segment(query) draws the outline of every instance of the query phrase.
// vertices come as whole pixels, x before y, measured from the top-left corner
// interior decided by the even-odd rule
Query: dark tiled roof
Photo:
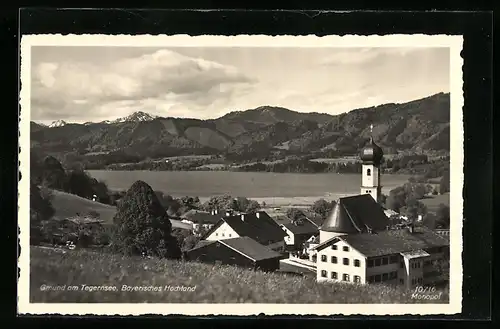
[[[310,222],[306,220],[302,220],[302,224],[298,225],[293,224],[293,223],[288,220],[284,220],[282,224],[284,226],[294,234],[308,234],[312,235],[318,232],[318,228]]]
[[[259,218],[257,218],[256,213],[252,213],[244,214],[244,220],[241,219],[241,215],[236,215],[223,217],[222,220],[228,224],[236,233],[242,237],[245,236],[249,237],[260,243],[265,245],[283,240],[287,235],[279,225],[264,211],[259,212]],[[210,229],[205,236],[205,237],[218,228],[221,225],[219,224]]]
[[[229,239],[219,240],[220,243],[226,245],[242,254],[255,261],[273,258],[280,258],[281,254],[278,253],[250,238],[246,236],[245,237],[241,237]]]
[[[361,234],[354,234],[340,237],[355,249],[369,257],[405,252],[421,249],[425,249],[445,246],[449,246],[449,241],[431,230],[423,227],[417,227],[412,234],[407,229],[387,230],[372,234],[365,233]]]
[[[194,223],[197,223],[202,224],[200,223],[209,224],[215,224],[219,222],[223,216],[219,215],[212,215],[211,213],[205,212],[199,212],[192,214],[188,219]]]
[[[193,250],[201,248],[207,245],[209,245],[217,241],[201,240],[190,250]]]
[[[324,221],[320,216],[307,216],[306,219],[312,223],[314,225],[319,228],[320,227],[321,227]]]
[[[385,230],[390,223],[381,206],[368,194],[362,194],[353,196],[341,198],[339,199],[326,221],[322,225],[321,230],[343,233],[359,233],[368,232],[369,229],[376,231]]]

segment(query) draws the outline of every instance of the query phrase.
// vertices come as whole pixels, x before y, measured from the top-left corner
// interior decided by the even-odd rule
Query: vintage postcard
[[[20,237],[18,312],[23,314],[128,315],[152,314],[197,315],[353,315],[460,314],[462,299],[463,147],[462,36],[440,35],[334,36],[241,36],[61,35],[22,35],[21,46],[19,223]]]

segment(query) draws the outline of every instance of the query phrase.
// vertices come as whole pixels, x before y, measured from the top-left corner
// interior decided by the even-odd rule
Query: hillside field
[[[411,292],[387,286],[379,285],[362,286],[351,284],[318,284],[314,277],[302,277],[276,273],[267,273],[243,269],[236,267],[167,260],[132,258],[106,253],[101,253],[85,250],[66,251],[36,247],[30,247],[30,302],[35,303],[73,302],[88,303],[136,303],[140,302],[159,303],[392,303],[447,303],[449,298],[447,289],[443,290],[441,299],[435,301],[412,299]],[[118,291],[99,291],[95,292],[77,291],[43,291],[39,288],[43,285],[68,285],[81,287],[82,284],[89,285],[107,285],[116,286]],[[175,286],[196,287],[193,291],[121,292],[122,285],[164,287],[168,285]]]
[[[78,212],[82,217],[92,211],[97,211],[100,215],[100,219],[104,221],[104,223],[111,224],[114,216],[117,211],[115,207],[90,200],[71,194],[54,190],[51,202],[55,210],[55,217],[59,219],[64,219],[76,216]],[[192,228],[189,224],[183,223],[180,221],[171,219],[173,229],[174,228],[186,229],[190,230]]]

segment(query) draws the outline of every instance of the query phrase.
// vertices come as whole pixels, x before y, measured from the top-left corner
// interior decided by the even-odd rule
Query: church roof
[[[330,214],[323,224],[321,230],[325,231],[350,234],[351,233],[361,233],[371,231],[376,231],[385,230],[390,223],[381,206],[375,201],[371,195],[367,194],[362,194],[348,197],[340,198]]]
[[[359,234],[355,234],[337,237],[332,238],[315,247],[316,250],[320,250],[330,245],[342,240],[367,257],[373,257],[400,253],[406,257],[424,256],[429,254],[424,249],[449,246],[449,241],[431,230],[424,227],[419,227],[414,229],[413,234],[406,229],[395,229],[382,231],[372,234],[367,233]]]
[[[361,150],[360,157],[361,160],[366,163],[372,163],[378,166],[381,162],[384,154],[382,149],[374,142],[373,138],[370,138],[370,140],[368,144]]]

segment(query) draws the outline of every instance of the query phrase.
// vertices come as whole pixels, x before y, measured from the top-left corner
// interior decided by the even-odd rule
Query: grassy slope
[[[84,250],[67,251],[63,253],[55,250],[31,247],[30,298],[31,302],[118,302],[129,303],[140,302],[187,303],[371,303],[420,303],[425,301],[410,298],[411,293],[384,286],[361,286],[346,284],[317,284],[314,277],[299,277],[282,274],[257,272],[229,266],[216,266],[198,263],[152,259],[129,258],[111,254],[93,252]],[[120,292],[40,291],[41,284],[52,285],[115,285],[120,290],[122,285],[139,286],[196,286],[195,292]],[[447,302],[448,293],[444,292],[440,302]]]
[[[438,208],[441,203],[446,205],[449,206],[450,204],[450,197],[449,193],[445,193],[447,194],[440,195],[436,195],[430,196],[421,200],[420,201],[427,207],[429,211],[435,212]]]
[[[91,210],[96,211],[100,214],[100,219],[104,220],[105,223],[112,223],[112,220],[116,212],[116,208],[112,206],[96,202],[68,193],[57,191],[53,191],[52,204],[55,210],[55,216],[61,219],[76,216],[76,212],[82,215],[88,214]],[[193,228],[189,224],[183,223],[177,220],[171,220],[173,228],[189,229]]]

